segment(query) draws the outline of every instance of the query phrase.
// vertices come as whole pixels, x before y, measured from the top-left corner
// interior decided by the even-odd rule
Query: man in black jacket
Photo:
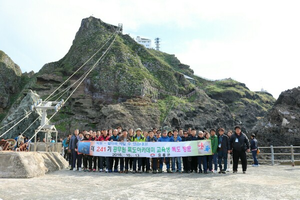
[[[247,165],[246,151],[249,152],[250,152],[249,145],[249,141],[247,137],[244,133],[241,132],[241,128],[240,126],[236,126],[235,129],[235,133],[231,136],[230,141],[230,148],[229,146],[230,151],[233,151],[233,173],[237,173],[238,163],[239,159],[241,159],[243,172],[244,174],[246,173]]]
[[[220,169],[219,173],[221,173],[225,174],[227,169],[227,155],[229,150],[229,140],[228,136],[223,133],[225,132],[224,128],[220,128],[219,130],[218,145],[218,159],[219,169]],[[222,168],[222,158],[224,161],[224,168]]]

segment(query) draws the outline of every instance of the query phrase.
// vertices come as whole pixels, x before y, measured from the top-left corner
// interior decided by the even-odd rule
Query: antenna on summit
[[[155,38],[155,40],[156,50],[159,51],[160,45],[160,38]]]

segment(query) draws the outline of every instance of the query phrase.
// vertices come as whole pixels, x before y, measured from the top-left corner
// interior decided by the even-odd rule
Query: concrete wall
[[[30,178],[45,175],[45,173],[52,172],[58,170],[64,169],[68,167],[68,163],[59,153],[55,152],[16,152],[2,151],[0,154],[0,178]]]

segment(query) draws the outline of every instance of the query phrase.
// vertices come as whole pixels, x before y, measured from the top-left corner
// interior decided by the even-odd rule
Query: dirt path
[[[262,166],[255,168],[250,166],[246,174],[239,173],[235,174],[229,173],[225,174],[169,174],[165,173],[161,174],[118,174],[116,173],[108,174],[96,172],[75,172],[68,170],[58,171],[41,177],[29,179],[0,179],[0,199],[6,200],[13,199],[70,199],[74,200],[79,199],[184,199],[265,199],[300,199],[300,167],[282,166]]]

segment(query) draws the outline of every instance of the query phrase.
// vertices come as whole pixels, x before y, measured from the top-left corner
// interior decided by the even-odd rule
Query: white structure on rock
[[[146,38],[143,38],[139,36],[137,36],[135,40],[136,40],[136,42],[146,47],[147,48],[151,48],[151,40]]]

